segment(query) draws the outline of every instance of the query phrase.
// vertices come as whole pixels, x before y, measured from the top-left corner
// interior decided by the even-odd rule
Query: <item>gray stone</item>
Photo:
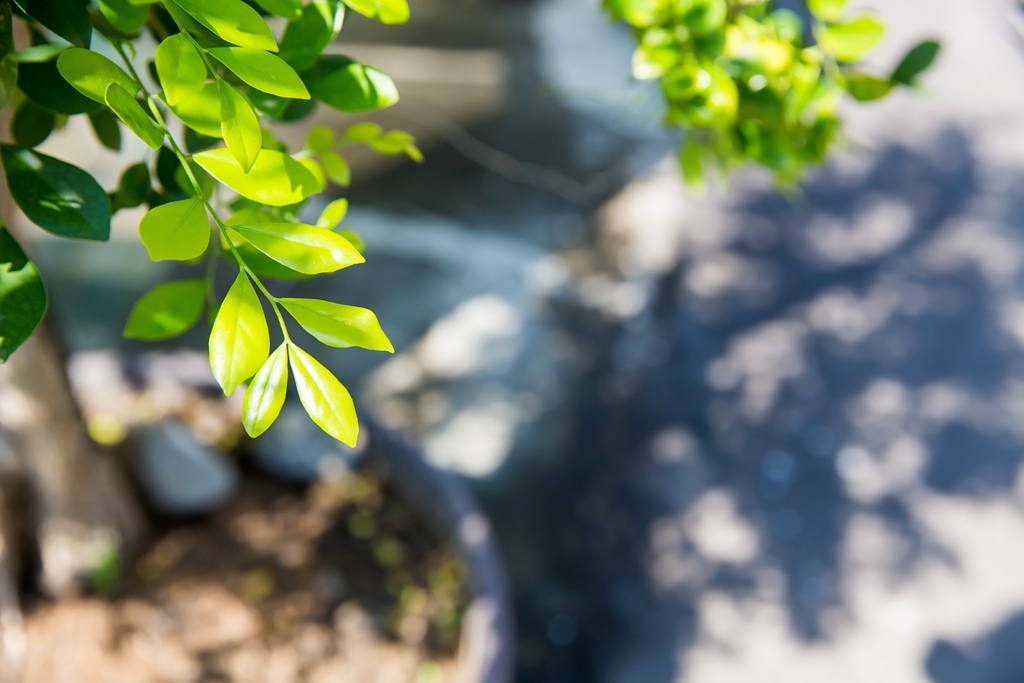
[[[135,473],[148,501],[159,511],[170,516],[188,516],[211,511],[230,499],[237,489],[239,481],[239,472],[234,462],[222,454],[198,442],[186,426],[174,419],[137,428],[131,435],[135,460]]]

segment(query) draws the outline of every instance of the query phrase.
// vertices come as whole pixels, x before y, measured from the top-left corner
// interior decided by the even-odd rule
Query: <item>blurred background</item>
[[[802,197],[784,199],[757,170],[699,197],[682,186],[674,157],[677,140],[660,129],[661,103],[657,88],[630,83],[630,31],[607,21],[596,0],[414,0],[410,25],[385,28],[351,15],[338,50],[385,70],[399,83],[401,103],[371,118],[319,113],[313,122],[339,129],[366,118],[415,133],[427,157],[424,164],[354,155],[348,226],[365,240],[367,265],[289,286],[289,292],[373,308],[396,346],[394,357],[352,349],[322,353],[377,422],[407,434],[432,463],[469,481],[494,525],[515,598],[516,681],[524,683],[956,682],[1005,683],[1024,680],[1024,131],[1024,47],[1015,5],[1008,0],[900,0],[872,5],[891,30],[873,61],[884,72],[918,39],[938,37],[945,48],[922,93],[899,92],[880,105],[848,105],[849,150],[807,179]],[[163,349],[121,340],[122,324],[138,296],[176,271],[149,261],[134,235],[140,213],[121,212],[113,245],[67,244],[32,231],[79,390],[102,397],[101,368],[113,358],[202,374],[203,330]],[[40,149],[87,166],[112,186],[125,161],[98,151],[89,136],[72,127]],[[310,424],[287,433],[296,452],[315,436]],[[281,136],[301,141],[305,124]]]

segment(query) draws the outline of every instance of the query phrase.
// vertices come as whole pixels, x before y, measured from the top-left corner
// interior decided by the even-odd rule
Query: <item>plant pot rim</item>
[[[455,683],[509,683],[512,673],[514,638],[514,622],[509,589],[504,567],[491,524],[464,481],[452,473],[435,467],[425,460],[422,453],[401,436],[382,427],[371,419],[363,422],[370,438],[363,462],[386,472],[390,484],[420,512],[429,529],[439,538],[453,545],[468,570],[469,604],[463,621],[456,663]]]

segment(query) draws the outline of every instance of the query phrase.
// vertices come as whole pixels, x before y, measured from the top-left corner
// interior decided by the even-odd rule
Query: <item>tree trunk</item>
[[[144,532],[145,522],[128,483],[110,453],[105,452],[89,438],[66,375],[64,354],[49,321],[0,368],[0,432],[6,435],[14,455],[1,465],[12,475],[6,479],[23,482],[28,499],[27,516],[19,524],[38,545],[40,587],[50,595],[61,597],[77,594],[87,585],[92,572],[103,557],[112,553],[122,556],[136,548]]]

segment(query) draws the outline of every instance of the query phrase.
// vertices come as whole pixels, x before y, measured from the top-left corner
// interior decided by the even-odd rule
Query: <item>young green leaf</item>
[[[308,131],[306,141],[306,147],[315,151],[323,151],[328,149],[335,141],[335,134],[332,129],[324,126],[314,126]]]
[[[159,341],[175,337],[185,332],[196,324],[201,316],[205,300],[206,284],[204,280],[196,279],[163,283],[141,297],[131,311],[123,333],[126,338],[147,341]]]
[[[217,83],[205,83],[198,92],[184,97],[175,105],[169,105],[174,113],[187,127],[204,136],[215,138],[221,138],[222,130],[220,102],[220,90]],[[164,101],[167,102],[167,94],[164,92]]]
[[[288,206],[297,203],[322,190],[322,185],[304,165],[287,155],[277,151],[264,149],[259,155],[249,173],[245,173],[228,149],[221,148],[205,151],[194,155],[195,161],[215,178],[244,197],[271,206]]]
[[[245,173],[250,171],[262,149],[263,139],[259,118],[246,99],[233,87],[225,81],[220,81],[220,107],[223,139],[234,157]]]
[[[0,156],[6,173],[8,186],[15,202],[32,222],[47,231],[63,237],[103,241],[109,240],[111,215],[109,201],[103,188],[86,172],[70,164],[39,153],[33,150],[0,143]]]
[[[142,241],[148,252],[153,261],[169,260],[187,261],[196,258],[205,252],[209,244],[210,228],[203,200],[199,198],[172,202],[153,208],[143,217],[139,228]]]
[[[692,188],[704,187],[706,181],[704,164],[703,160],[706,148],[701,142],[695,139],[687,138],[682,145],[681,152],[681,165],[686,185]]]
[[[338,234],[345,238],[354,248],[362,254],[365,253],[365,245],[360,235],[353,231],[348,229],[343,229],[341,230],[337,230]]]
[[[241,236],[255,248],[281,264],[299,272],[307,274],[330,273],[365,261],[364,257],[344,238],[333,232],[312,226],[296,223],[264,223],[230,228]]]
[[[231,395],[238,385],[254,375],[269,357],[269,332],[263,310],[254,288],[244,272],[240,272],[220,307],[214,322],[210,340],[210,362],[213,373],[226,395]]]
[[[284,298],[278,300],[307,332],[326,345],[340,348],[357,347],[378,351],[394,352],[394,348],[381,327],[375,314],[369,309],[314,299]]]
[[[348,210],[348,200],[344,198],[340,198],[327,205],[321,214],[317,222],[317,227],[332,230],[343,220]]]
[[[198,94],[203,90],[207,77],[207,69],[201,55],[193,43],[182,33],[178,33],[161,42],[155,52],[155,66],[168,104],[173,107],[190,97]]]
[[[330,107],[346,112],[358,112],[375,110],[388,107],[396,103],[399,98],[397,89],[391,78],[375,68],[355,62],[347,57],[336,55],[329,55],[322,58],[316,67],[302,75],[311,94]]]
[[[349,165],[340,154],[332,150],[327,150],[321,153],[321,161],[329,179],[338,185],[345,187],[349,186],[351,179],[351,171]]]
[[[141,3],[135,4],[126,0],[99,0],[99,8],[102,15],[118,30],[129,35],[137,33],[145,24],[149,14],[149,5]]]
[[[850,63],[861,61],[878,43],[883,37],[885,30],[884,26],[875,18],[865,15],[840,24],[835,24],[822,28],[818,34],[820,43],[823,49],[832,54],[838,61]]]
[[[410,14],[409,7],[406,0],[344,0],[346,5],[360,14],[379,21],[384,24],[402,24],[408,21]]]
[[[60,53],[67,49],[68,45],[39,44],[18,51],[13,54],[14,60],[20,64],[50,62],[56,59]]]
[[[288,377],[288,343],[279,346],[270,356],[257,373],[248,387],[244,397],[242,417],[245,430],[253,438],[260,436],[272,425],[279,415],[286,397]]]
[[[119,152],[121,148],[121,135],[119,119],[107,108],[102,108],[97,111],[88,113],[90,124],[97,138],[104,147]]]
[[[866,74],[852,73],[844,74],[843,84],[845,88],[854,99],[863,102],[874,101],[885,97],[892,90],[893,82]]]
[[[937,57],[941,48],[941,44],[933,39],[919,44],[909,51],[894,71],[890,80],[903,85],[911,86],[919,75],[929,68]]]
[[[47,308],[47,294],[35,264],[30,261],[18,244],[4,227],[0,226],[0,363],[4,362],[32,333],[42,320]]]
[[[807,6],[811,13],[818,19],[823,21],[834,22],[840,19],[848,4],[848,0],[807,0]]]
[[[281,97],[296,99],[309,99],[310,95],[302,81],[292,68],[278,56],[259,49],[236,47],[209,48],[208,53],[219,61],[245,83],[261,91]]]
[[[267,12],[287,19],[294,19],[299,16],[302,6],[301,0],[256,0],[256,3]]]
[[[88,5],[80,0],[15,0],[15,4],[22,12],[33,20],[69,42],[85,49],[90,46],[92,29],[87,9]]]
[[[213,2],[206,0],[165,0],[169,4],[174,4],[222,39],[231,44],[276,52],[277,44],[268,26],[258,12],[241,0],[217,0]]]
[[[353,401],[349,393],[333,374],[307,353],[292,344],[289,348],[289,360],[301,403],[314,422],[329,435],[354,448],[358,437],[359,425]]]
[[[110,84],[116,83],[133,96],[138,93],[139,88],[127,73],[109,59],[88,49],[73,47],[62,52],[57,60],[57,68],[66,81],[85,96],[97,102],[104,103],[106,91]]]
[[[106,93],[106,103],[124,124],[152,149],[160,149],[163,143],[163,131],[146,113],[133,95],[116,83],[111,83],[108,87]]]

